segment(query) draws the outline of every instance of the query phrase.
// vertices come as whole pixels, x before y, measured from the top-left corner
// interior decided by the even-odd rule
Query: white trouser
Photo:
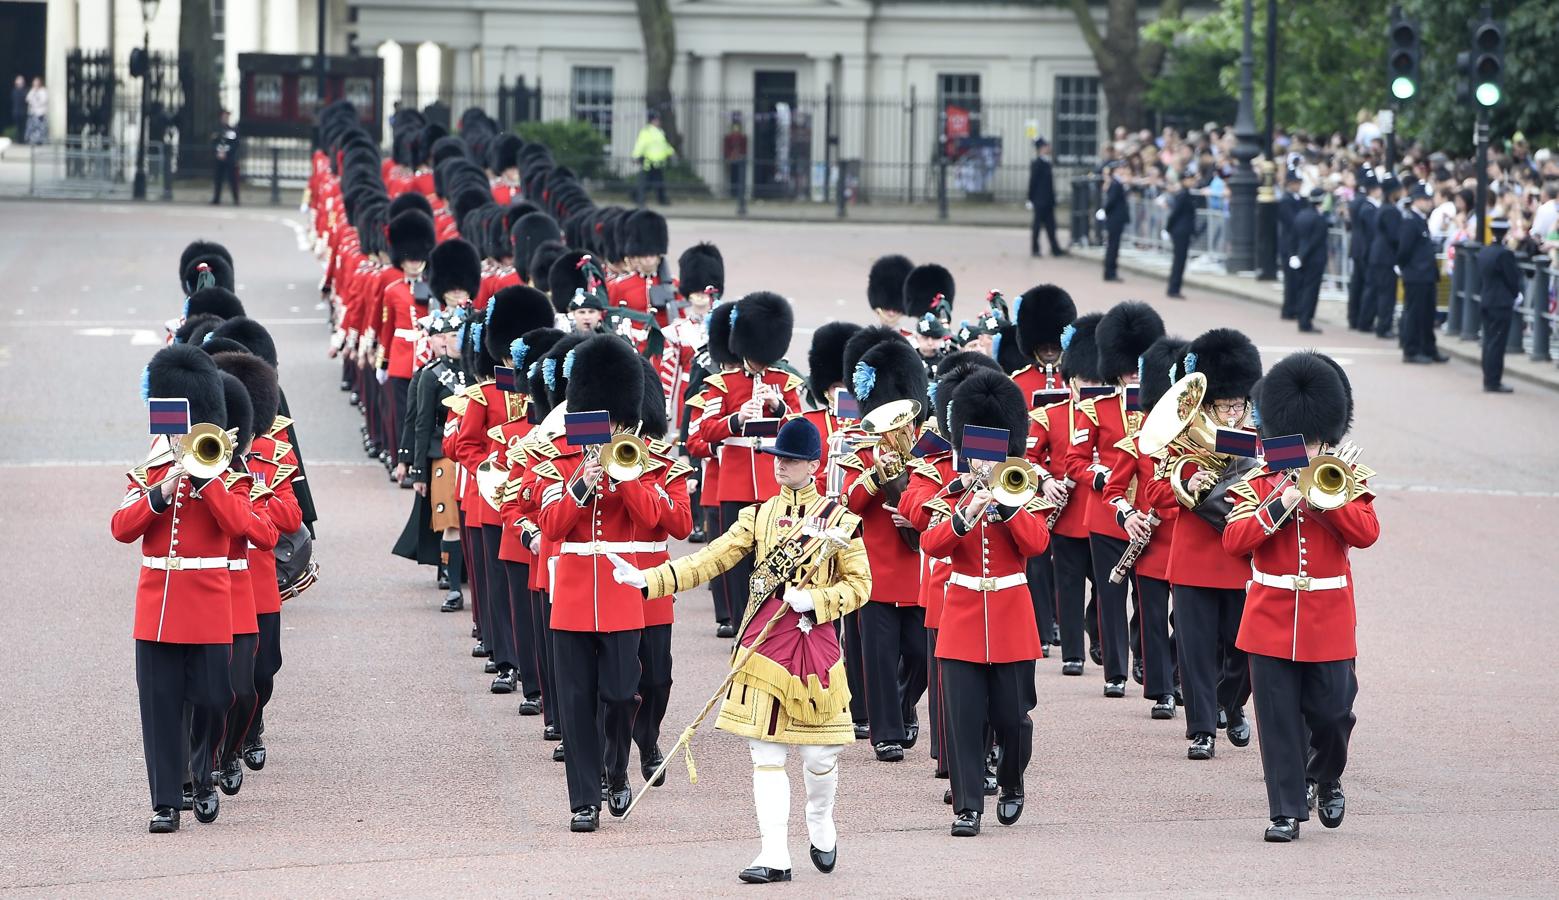
[[[790,807],[790,782],[785,768],[788,744],[748,739],[754,768],[753,780],[755,805],[761,840],[760,853],[751,865],[783,869],[791,869],[787,830]],[[809,838],[812,845],[825,852],[835,849],[837,834],[832,815],[838,778],[838,758],[843,745],[799,745],[807,794],[806,817]]]

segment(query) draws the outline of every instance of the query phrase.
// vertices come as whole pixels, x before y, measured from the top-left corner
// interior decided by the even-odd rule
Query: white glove
[[[642,589],[647,587],[647,580],[642,571],[625,560],[615,553],[609,552],[605,554],[613,565],[613,578],[617,583]]]
[[[1105,211],[1102,209],[1096,210],[1095,216],[1096,220],[1101,222],[1105,221],[1106,217]]]
[[[1160,238],[1164,241],[1170,241],[1171,237],[1170,233],[1166,230],[1161,230]]]
[[[532,554],[540,556],[540,535],[538,534],[530,539],[527,546]]]
[[[1299,269],[1301,265],[1301,261],[1300,257],[1296,255],[1292,255],[1289,259],[1288,264],[1291,269]]]
[[[803,613],[813,611],[815,607],[811,591],[788,586],[783,596],[784,601],[794,612]]]
[[[1393,265],[1393,270],[1396,275],[1399,276],[1401,275],[1401,271],[1400,266]]]
[[[1033,210],[1033,205],[1032,201],[1025,201],[1025,209],[1031,211]]]
[[[376,369],[375,376],[377,383],[381,385],[385,385],[389,378],[387,369]]]

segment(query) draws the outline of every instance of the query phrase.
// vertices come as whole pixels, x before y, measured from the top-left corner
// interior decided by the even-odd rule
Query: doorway
[[[794,70],[771,70],[754,72],[754,108],[752,141],[753,197],[765,199],[786,199],[805,194],[810,154],[810,116],[806,111],[798,109],[797,74]]]

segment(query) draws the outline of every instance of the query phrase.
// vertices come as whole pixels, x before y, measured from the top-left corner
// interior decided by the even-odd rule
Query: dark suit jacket
[[[1375,234],[1379,210],[1367,198],[1361,196],[1355,200],[1351,208],[1351,225],[1349,254],[1357,267],[1368,263],[1370,245]]]
[[[1106,216],[1105,223],[1107,228],[1113,231],[1121,231],[1130,221],[1130,217],[1125,188],[1119,181],[1112,180],[1106,192],[1103,206]]]
[[[1291,231],[1290,254],[1299,256],[1303,267],[1317,271],[1323,270],[1327,259],[1327,221],[1320,211],[1307,203],[1305,207],[1297,212]]]
[[[1384,203],[1377,211],[1375,232],[1371,239],[1368,261],[1371,267],[1390,267],[1396,265],[1396,248],[1402,215],[1396,206]]]
[[[1175,238],[1189,238],[1196,233],[1196,198],[1190,191],[1182,190],[1173,196],[1165,229]]]
[[[1426,218],[1413,211],[1402,214],[1398,233],[1396,265],[1400,268],[1401,278],[1404,284],[1415,284],[1434,283],[1438,278],[1438,267],[1436,259],[1438,248],[1436,241],[1430,235]]]
[[[1052,165],[1043,157],[1035,157],[1031,164],[1027,198],[1037,210],[1055,206],[1055,196]]]
[[[1481,279],[1481,308],[1488,310],[1503,310],[1513,308],[1516,296],[1524,290],[1524,280],[1518,267],[1515,254],[1500,242],[1483,247],[1477,254],[1477,264]]]

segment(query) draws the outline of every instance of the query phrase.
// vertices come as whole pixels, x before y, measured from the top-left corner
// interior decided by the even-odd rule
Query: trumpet
[[[209,479],[217,476],[227,469],[235,449],[235,435],[212,423],[199,423],[160,453],[130,472],[131,476],[144,481],[145,472],[149,467],[171,461],[175,463],[174,468],[157,482],[145,485],[148,492],[171,480],[186,475],[196,478]]]

